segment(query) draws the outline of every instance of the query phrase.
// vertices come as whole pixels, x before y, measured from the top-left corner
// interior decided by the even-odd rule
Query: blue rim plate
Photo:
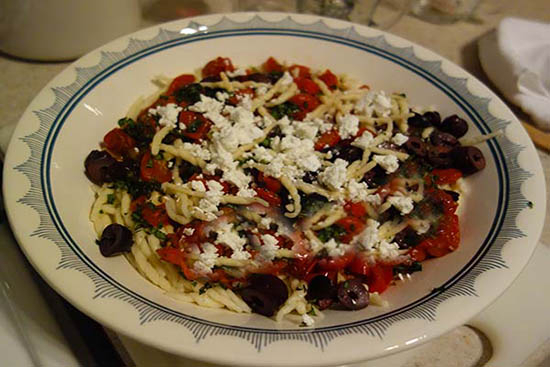
[[[510,110],[489,90],[465,71],[430,51],[387,33],[342,21],[303,15],[275,13],[241,13],[200,17],[163,24],[120,38],[82,57],[51,81],[38,95],[21,118],[6,156],[4,190],[9,219],[19,243],[32,264],[55,289],[81,310],[108,326],[140,341],[174,353],[218,363],[246,365],[329,365],[359,361],[406,349],[435,337],[467,321],[498,297],[511,283],[528,261],[540,235],[544,219],[545,193],[542,169],[535,150],[527,135]],[[83,174],[83,160],[138,96],[150,94],[154,88],[148,81],[158,73],[174,76],[197,68],[216,56],[229,56],[238,65],[257,65],[269,56],[292,63],[300,63],[352,75],[377,89],[406,93],[413,104],[436,106],[444,115],[459,114],[471,123],[470,136],[502,130],[504,135],[479,145],[487,159],[487,169],[467,180],[467,194],[461,213],[461,248],[454,253],[426,264],[424,271],[405,284],[398,284],[384,294],[391,305],[387,308],[370,307],[358,312],[328,311],[313,329],[285,323],[280,325],[256,315],[245,316],[178,303],[139,276],[123,258],[103,259],[95,247],[93,230],[87,218],[93,195]]]

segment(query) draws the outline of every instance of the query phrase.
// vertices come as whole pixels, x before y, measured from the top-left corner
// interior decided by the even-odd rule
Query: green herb
[[[174,94],[175,98],[178,103],[184,101],[190,104],[193,104],[200,101],[200,95],[202,94],[203,88],[200,84],[196,83],[192,83],[187,85],[184,87],[178,90]]]
[[[211,284],[207,282],[204,286],[200,288],[199,293],[200,294],[202,295],[204,293],[210,288],[212,288],[212,285]]]
[[[133,177],[129,177],[124,180],[115,181],[111,187],[112,188],[124,190],[128,192],[134,199],[140,196],[149,196],[153,191],[157,191],[162,192],[161,188],[161,184],[155,181],[148,182],[140,180]]]
[[[286,102],[273,107],[270,111],[270,112],[274,118],[278,120],[285,116],[289,116],[299,111],[300,108],[296,105],[290,102]]]
[[[115,195],[113,194],[108,194],[107,197],[107,203],[109,204],[113,204],[115,201]]]
[[[259,145],[267,148],[270,148],[271,144],[271,138],[268,137],[263,140],[263,141],[259,143]]]
[[[198,281],[192,281],[191,283],[194,288],[198,283],[196,282]]]
[[[315,313],[315,308],[312,307],[310,311],[306,313],[309,315],[312,316],[317,316],[316,311]]]
[[[160,240],[164,242],[167,238],[166,234],[158,229],[159,228],[152,228],[148,230],[145,231],[148,232],[148,231]]]
[[[399,273],[404,274],[410,274],[416,272],[422,271],[422,263],[416,261],[409,265],[402,264],[396,265],[393,269],[393,274],[396,275]]]
[[[317,232],[317,237],[324,243],[330,240],[331,239],[337,239],[341,236],[345,234],[345,229],[341,227],[336,225],[333,225],[328,227],[324,228]]]
[[[534,203],[532,201],[528,201],[527,204],[528,207],[532,209],[534,207]]]
[[[118,125],[131,137],[137,141],[139,146],[147,145],[151,142],[155,132],[154,128],[150,125],[140,122],[136,122],[132,119],[128,118],[123,118],[118,121]]]
[[[199,119],[196,119],[187,126],[186,131],[186,132],[190,133],[194,133],[198,131],[199,128],[203,125],[203,121]]]
[[[348,289],[349,287],[349,282],[347,281],[345,281],[343,285],[344,289]]]

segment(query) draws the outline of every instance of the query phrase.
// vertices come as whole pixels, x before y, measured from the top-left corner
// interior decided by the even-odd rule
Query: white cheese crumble
[[[395,144],[399,146],[400,146],[407,142],[409,138],[403,134],[401,133],[397,133],[392,137],[391,141]]]
[[[205,215],[207,220],[210,221],[214,220],[217,216],[218,210],[218,205],[220,204],[223,193],[223,186],[218,182],[210,179],[207,183],[208,187],[208,191],[205,192],[205,197],[200,200],[199,205],[195,208]],[[200,182],[198,181],[192,181],[195,182]]]
[[[347,186],[349,197],[352,201],[352,202],[356,202],[367,201],[368,195],[369,197],[368,191],[368,187],[366,183],[364,182],[358,182],[354,180],[350,180]]]
[[[211,155],[210,151],[199,144],[189,143],[190,142],[186,142],[184,143],[183,144],[183,148],[187,151],[193,156],[201,159],[207,161],[211,159]]]
[[[232,71],[226,71],[226,75],[230,78],[231,78],[239,76],[243,76],[247,75],[247,74],[246,70],[242,68],[239,68],[235,70],[231,72]]]
[[[380,223],[372,219],[367,219],[367,226],[363,232],[362,232],[354,238],[354,243],[362,247],[367,255],[386,260],[390,260],[400,255],[399,250],[399,246],[395,243],[389,243],[385,240],[379,238],[378,230],[379,230]]]
[[[309,327],[310,326],[314,325],[315,322],[313,318],[307,314],[306,313],[302,315],[302,320],[303,324]]]
[[[367,197],[365,199],[366,202],[372,205],[377,206],[381,205],[382,201],[382,200],[379,194],[370,194],[372,195],[367,195]]]
[[[347,168],[348,162],[339,158],[335,160],[334,164],[328,167],[322,172],[318,176],[320,182],[326,186],[333,190],[339,190],[346,181],[347,179]]]
[[[338,133],[342,139],[346,139],[358,133],[359,127],[359,120],[357,116],[348,114],[341,116],[342,115],[337,115],[336,121],[338,125]]]
[[[364,131],[361,136],[355,139],[351,144],[353,146],[358,147],[364,150],[368,149],[372,143],[372,142],[374,138],[372,134],[368,131]]]
[[[177,123],[179,114],[184,108],[180,107],[173,103],[170,103],[165,106],[158,106],[155,108],[149,108],[148,113],[154,116],[160,116],[159,123],[160,126],[169,126],[175,128]]]
[[[269,234],[265,234],[261,236],[261,239],[263,244],[260,248],[260,252],[263,257],[267,260],[269,261],[274,259],[277,251],[279,248],[278,244],[278,240],[273,236]]]
[[[409,214],[413,209],[414,208],[413,201],[410,197],[406,197],[401,195],[394,195],[387,198],[387,201],[393,206],[401,212],[401,215]]]
[[[188,236],[192,236],[195,230],[194,228],[185,228],[183,231],[184,235]]]
[[[202,181],[197,180],[193,180],[190,184],[192,189],[195,191],[202,192],[206,192],[206,188],[204,185]]]
[[[233,224],[229,223],[224,223],[217,231],[218,235],[214,243],[225,245],[233,250],[231,257],[232,259],[241,260],[246,260],[251,257],[250,253],[244,250],[244,246],[247,242],[246,238],[241,238],[233,227]]]
[[[281,77],[278,81],[279,82],[280,82],[282,86],[287,86],[293,83],[293,78],[288,71],[285,71]]]
[[[212,268],[215,264],[219,256],[217,252],[217,248],[211,243],[204,243],[201,245],[202,251],[198,256],[198,258],[193,265],[194,270],[201,274],[206,274],[210,273]]]
[[[331,257],[338,257],[344,255],[344,254],[346,250],[346,246],[343,244],[336,242],[334,238],[331,238],[331,239],[323,244],[323,248],[327,251],[327,254]]]
[[[229,94],[225,92],[218,91],[216,94],[216,100],[217,98],[220,102],[224,102],[229,98]]]
[[[396,156],[389,154],[391,155],[374,155],[372,159],[379,165],[388,173],[392,173],[396,171],[399,167],[398,159]]]
[[[265,229],[269,229],[272,222],[272,221],[269,217],[265,217],[260,219],[259,227]]]

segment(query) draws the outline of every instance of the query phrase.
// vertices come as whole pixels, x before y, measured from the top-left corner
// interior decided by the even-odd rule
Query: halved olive
[[[350,310],[358,310],[367,307],[369,303],[369,294],[367,290],[360,279],[355,278],[343,282],[339,284],[337,292],[337,296],[340,304],[344,307]]]
[[[331,300],[335,298],[337,293],[337,290],[331,279],[323,275],[317,275],[309,281],[307,296],[306,294],[306,299],[311,301],[316,300],[320,305],[319,301],[326,300]]]
[[[457,138],[464,136],[468,130],[468,125],[466,121],[456,115],[451,115],[442,121],[440,129],[451,134]]]
[[[249,278],[249,287],[259,290],[272,297],[276,300],[276,307],[278,307],[284,303],[288,298],[288,290],[286,285],[281,279],[274,275],[266,274],[252,274]]]
[[[273,296],[268,294],[261,290],[251,287],[247,287],[240,290],[239,293],[242,298],[252,310],[254,312],[269,317],[273,315],[280,305],[279,305],[277,301]]]
[[[462,147],[457,147],[452,150],[451,155],[454,161],[454,166],[460,170],[465,175],[469,175],[474,173],[480,171],[485,168],[486,162],[483,153],[477,147],[471,146],[466,146]]]
[[[94,183],[101,186],[104,182],[112,182],[113,180],[111,176],[112,169],[117,165],[117,162],[108,152],[104,151],[92,150],[89,154],[85,160],[84,164],[85,168],[85,173],[88,178]]]
[[[133,244],[133,240],[132,233],[128,228],[119,224],[114,223],[109,225],[104,229],[99,242],[100,251],[103,256],[109,257],[122,252],[129,252]]]
[[[404,147],[407,151],[419,157],[425,157],[427,153],[427,151],[426,144],[418,137],[414,136],[410,136],[406,143],[405,141]]]
[[[451,134],[437,130],[434,130],[430,136],[430,140],[433,145],[438,146],[442,146],[453,147],[459,145],[459,142],[456,137]]]

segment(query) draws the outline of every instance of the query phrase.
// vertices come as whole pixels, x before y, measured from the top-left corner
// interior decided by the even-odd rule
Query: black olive
[[[460,194],[458,192],[450,190],[443,190],[452,197],[453,201],[457,202],[459,200]]]
[[[428,150],[427,159],[429,163],[433,166],[437,168],[450,168],[453,164],[453,159],[450,154],[451,148],[440,146],[431,146]]]
[[[433,145],[438,146],[442,146],[453,147],[459,145],[459,142],[456,137],[451,134],[437,130],[434,130],[430,136],[430,140]]]
[[[486,162],[483,154],[477,147],[469,146],[457,147],[452,150],[451,155],[454,162],[454,166],[460,170],[464,175],[469,175],[482,170],[485,168]]]
[[[378,186],[383,185],[388,181],[388,177],[384,169],[377,165],[372,169],[365,174],[363,178],[363,181],[370,187]]]
[[[281,72],[271,72],[267,74],[267,75],[270,80],[270,82],[274,84],[275,83],[282,77],[283,73]]]
[[[421,237],[411,227],[407,227],[401,231],[394,236],[393,242],[397,243],[400,249],[405,249],[416,246],[420,243]]]
[[[111,172],[113,168],[117,165],[117,162],[108,152],[104,151],[93,150],[87,157],[84,162],[85,168],[85,174],[94,184],[101,185],[106,182],[112,182]]]
[[[206,77],[201,80],[201,83],[206,82],[217,82],[221,81],[221,77],[218,75],[211,75]]]
[[[358,310],[367,307],[369,303],[369,294],[362,282],[363,280],[356,278],[345,281],[339,284],[337,292],[337,296],[340,304],[344,307],[350,310]]]
[[[440,114],[436,111],[428,111],[423,114],[424,119],[428,121],[431,125],[437,127],[439,126],[441,122],[441,118]]]
[[[114,223],[109,225],[104,229],[99,242],[100,251],[103,256],[109,257],[122,252],[129,252],[133,244],[133,240],[132,233],[128,228],[119,224]]]
[[[405,141],[404,147],[408,152],[418,157],[425,157],[427,153],[427,151],[426,144],[418,137],[414,136],[410,136],[406,143]]]
[[[271,83],[271,80],[269,76],[265,74],[261,73],[253,73],[251,74],[242,76],[238,76],[236,79],[241,82],[249,81],[253,81],[259,83]]]
[[[422,128],[430,126],[430,122],[422,115],[415,112],[413,112],[413,116],[409,117],[407,121],[410,126],[416,127],[420,127]]]
[[[247,287],[240,290],[239,293],[242,298],[245,302],[252,310],[254,312],[269,317],[273,315],[279,306],[276,299],[272,296],[268,294],[261,290],[251,287]]]
[[[302,178],[303,181],[307,183],[312,183],[316,181],[317,180],[318,172],[316,171],[307,171]]]
[[[197,173],[198,173],[202,172],[200,168],[184,160],[182,160],[180,165],[179,168],[179,174],[181,178],[184,182],[188,181],[190,177]]]
[[[108,172],[110,178],[114,181],[119,180],[123,180],[130,177],[135,177],[136,179],[139,175],[139,166],[138,162],[130,159],[128,159],[121,162],[116,162],[116,164],[109,167]]]
[[[459,138],[463,136],[467,133],[468,129],[468,125],[466,121],[456,115],[451,115],[442,121],[440,129],[451,134],[457,138]]]
[[[332,299],[336,297],[337,290],[331,279],[323,275],[317,275],[309,282],[307,294],[306,299],[311,301],[316,300]]]
[[[363,155],[363,150],[357,147],[349,145],[338,145],[329,150],[332,154],[330,161],[334,162],[335,160],[339,158],[351,163],[358,160],[361,160]]]
[[[263,292],[271,297],[275,300],[276,307],[278,307],[284,303],[288,298],[288,290],[286,285],[281,279],[276,276],[268,274],[252,274],[249,278],[249,287],[250,287]]]

